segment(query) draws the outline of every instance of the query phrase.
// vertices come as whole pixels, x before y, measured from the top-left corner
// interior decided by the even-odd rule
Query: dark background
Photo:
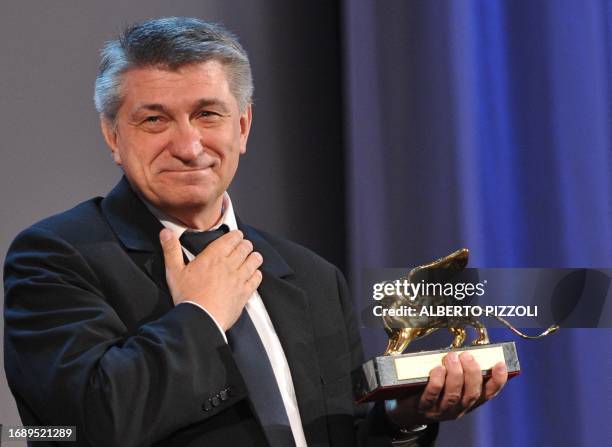
[[[255,79],[254,122],[247,150],[230,191],[239,216],[251,224],[301,242],[341,267],[355,288],[365,267],[409,267],[430,261],[463,246],[471,248],[471,267],[612,267],[612,148],[610,68],[612,8],[607,0],[361,0],[327,1],[233,0],[164,2],[151,1],[7,0],[0,5],[0,53],[3,59],[0,81],[2,148],[0,185],[3,207],[0,236],[1,255],[17,232],[33,222],[96,195],[105,195],[121,176],[101,136],[92,98],[99,49],[128,23],[154,17],[184,14],[221,22],[237,33],[250,55]],[[610,419],[612,388],[612,336],[609,330],[578,329],[565,331],[538,342],[517,342],[523,371],[497,399],[459,421],[443,423],[439,445],[605,445],[612,437]],[[0,378],[0,423],[12,426],[20,422],[3,374]],[[367,355],[382,353],[386,337],[381,331],[362,330]],[[510,333],[496,329],[493,340],[514,340]],[[445,345],[451,338],[441,333],[430,344]]]

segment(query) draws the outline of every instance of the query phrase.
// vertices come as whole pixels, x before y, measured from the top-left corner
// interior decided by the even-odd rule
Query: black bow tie
[[[192,254],[196,256],[208,246],[212,242],[228,232],[229,232],[229,228],[226,224],[222,224],[218,229],[214,230],[200,232],[184,231],[180,238],[181,245],[191,252]]]

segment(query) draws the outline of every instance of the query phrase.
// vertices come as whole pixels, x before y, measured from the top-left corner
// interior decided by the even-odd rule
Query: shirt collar
[[[157,208],[141,197],[144,203],[152,214],[167,228],[173,231],[178,239],[186,231],[198,232],[204,230],[198,230],[190,229],[180,222]],[[238,229],[237,224],[231,200],[228,193],[224,191],[222,205],[222,215],[215,225],[207,230],[206,231],[217,229],[223,224],[227,225],[230,231]]]

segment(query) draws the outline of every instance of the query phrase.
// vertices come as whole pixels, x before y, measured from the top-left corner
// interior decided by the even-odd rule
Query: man
[[[120,39],[105,46],[96,83],[95,100],[104,137],[125,177],[105,198],[96,198],[34,225],[17,236],[8,253],[5,268],[5,366],[9,383],[25,425],[76,425],[78,446],[203,446],[226,445],[317,446],[390,445],[426,445],[436,436],[436,421],[455,418],[499,392],[507,379],[501,364],[484,386],[477,362],[465,356],[448,355],[444,365],[433,370],[424,393],[396,402],[375,405],[372,409],[354,407],[349,373],[364,361],[358,331],[344,279],[336,268],[299,245],[249,227],[238,219],[226,191],[245,152],[252,119],[252,79],[247,55],[234,37],[223,28],[194,19],[170,18],[149,21],[128,28]]]

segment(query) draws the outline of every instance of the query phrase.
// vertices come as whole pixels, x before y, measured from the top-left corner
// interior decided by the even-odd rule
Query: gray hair
[[[123,98],[121,90],[121,75],[130,69],[151,66],[172,70],[176,70],[185,65],[212,60],[220,61],[225,69],[230,89],[237,101],[241,112],[252,102],[253,84],[251,69],[247,53],[239,43],[236,36],[220,25],[205,22],[196,18],[176,17],[169,17],[150,20],[130,26],[122,33],[119,39],[107,42],[101,53],[101,59],[95,83],[94,101],[96,110],[113,125]]]

